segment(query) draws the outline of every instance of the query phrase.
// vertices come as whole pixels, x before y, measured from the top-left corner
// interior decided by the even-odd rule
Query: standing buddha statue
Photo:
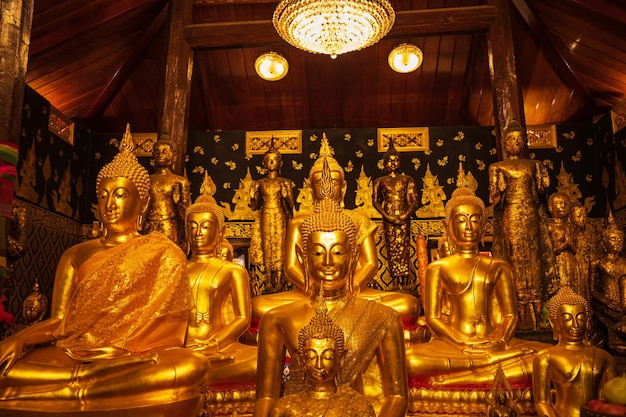
[[[520,329],[536,329],[541,315],[542,262],[540,244],[540,219],[539,214],[543,196],[549,185],[549,175],[541,163],[527,158],[527,140],[525,131],[519,123],[513,121],[506,127],[503,147],[509,158],[492,164],[489,168],[489,185],[490,201],[494,206],[494,223],[493,254],[510,262],[517,296],[519,325]]]

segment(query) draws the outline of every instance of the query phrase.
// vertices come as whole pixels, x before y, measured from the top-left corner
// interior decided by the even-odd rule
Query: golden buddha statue
[[[444,208],[444,202],[447,198],[442,186],[439,183],[437,176],[432,174],[429,164],[427,164],[427,169],[423,179],[423,184],[421,202],[422,206],[417,209],[416,214],[418,218],[426,218],[443,217],[445,213]]]
[[[223,211],[205,188],[208,175],[205,171],[205,182],[196,201],[188,208],[186,216],[187,232],[191,253],[187,266],[187,273],[195,306],[189,312],[189,323],[187,331],[186,346],[205,355],[211,363],[211,375],[209,379],[209,387],[236,384],[240,387],[254,385],[256,376],[256,348],[238,342],[239,337],[249,328],[251,318],[249,280],[247,271],[241,266],[221,258],[219,250],[225,228]]]
[[[586,207],[579,203],[573,205],[570,212],[570,221],[572,225],[575,245],[575,255],[579,271],[579,279],[578,283],[573,283],[571,287],[577,288],[577,292],[589,302],[591,301],[591,286],[590,269],[592,257],[593,247],[595,240],[591,230],[587,227],[588,211]]]
[[[362,165],[359,176],[356,181],[357,185],[355,192],[355,208],[371,218],[381,218],[380,214],[374,207],[372,201],[372,179],[366,175],[364,169],[364,165]]]
[[[568,195],[561,192],[557,192],[550,195],[548,202],[548,208],[552,218],[546,219],[548,235],[551,250],[557,275],[557,282],[549,282],[547,286],[548,292],[548,296],[552,297],[561,286],[568,286],[578,293],[581,292],[581,283],[580,274],[575,254],[576,246],[573,224],[570,221],[570,199]]]
[[[612,212],[610,212],[601,238],[605,249],[605,254],[591,263],[591,282],[592,306],[594,315],[608,337],[608,349],[616,354],[626,354],[626,335],[622,335],[619,329],[626,321],[626,258],[621,255],[624,242],[624,231],[615,224]]]
[[[503,147],[506,152],[508,159],[491,164],[489,168],[489,181],[490,201],[494,206],[494,225],[493,254],[503,258],[511,265],[517,298],[519,325],[520,329],[536,329],[541,315],[542,264],[540,242],[540,219],[539,214],[542,198],[549,185],[549,177],[547,171],[539,161],[527,159],[527,140],[524,128],[514,120],[506,127]]]
[[[548,302],[549,318],[557,344],[539,352],[534,360],[533,371],[533,390],[535,407],[538,415],[550,417],[580,417],[580,407],[593,399],[600,399],[602,386],[617,374],[614,358],[607,351],[588,345],[585,340],[588,326],[591,317],[591,311],[588,303],[583,297],[575,293],[569,287],[564,287]]]
[[[258,233],[253,233],[252,240],[250,244],[250,257],[252,264],[263,264],[265,277],[265,292],[269,293],[282,291],[283,283],[283,253],[285,237],[284,233],[287,225],[293,216],[294,202],[292,189],[293,185],[292,181],[278,176],[282,165],[282,156],[272,141],[271,146],[264,155],[263,164],[266,170],[266,177],[255,182],[250,191],[250,209],[259,211],[258,226]]]
[[[407,381],[404,357],[403,327],[400,318],[392,309],[376,302],[354,297],[350,290],[355,269],[358,250],[355,225],[332,200],[324,200],[323,210],[312,214],[303,221],[300,228],[302,238],[296,247],[297,255],[305,274],[305,285],[313,294],[310,299],[305,299],[269,310],[262,318],[259,328],[256,402],[254,417],[266,417],[280,396],[282,373],[287,352],[291,358],[297,357],[299,332],[313,317],[317,309],[325,307],[330,318],[344,332],[346,354],[337,377],[338,386],[348,384],[363,393],[368,391],[368,386],[363,387],[362,375],[374,357],[378,360],[382,390],[382,405],[378,415],[382,417],[403,416],[407,413]],[[286,395],[300,391],[305,387],[297,386],[301,379],[294,376],[299,374],[298,361],[291,361],[292,372],[291,385],[284,390]]]
[[[270,417],[375,417],[374,409],[361,394],[345,384],[338,389],[336,379],[342,365],[345,352],[345,340],[343,332],[328,316],[324,308],[325,304],[323,298],[317,305],[315,315],[307,325],[300,330],[298,337],[298,354],[296,358],[304,372],[305,382],[307,386],[305,390],[298,393],[284,396],[274,403],[270,412]]]
[[[494,370],[500,363],[507,378],[512,383],[527,383],[531,376],[532,362],[536,349],[546,347],[541,343],[524,341],[514,338],[517,322],[515,291],[510,265],[502,259],[479,254],[478,248],[484,229],[484,203],[467,187],[461,170],[457,188],[446,205],[445,229],[454,246],[454,252],[429,264],[427,271],[424,305],[426,322],[433,335],[430,341],[407,349],[407,366],[410,378],[426,386],[455,386],[466,384],[486,384],[492,381]]]
[[[159,231],[187,252],[186,241],[184,233],[184,218],[186,210],[191,202],[189,181],[186,177],[177,175],[172,172],[176,154],[175,144],[167,135],[163,135],[153,144],[153,155],[155,162],[155,173],[150,175],[150,202],[145,220],[143,224],[143,233],[149,233],[153,231]]]
[[[373,206],[383,217],[383,226],[388,265],[392,278],[392,288],[401,289],[409,284],[407,281],[410,273],[410,219],[418,204],[417,196],[414,179],[401,173],[400,168],[401,161],[400,154],[395,148],[391,139],[388,148],[383,157],[384,164],[387,175],[376,179],[373,184]]]
[[[138,162],[132,151],[132,138],[128,130],[121,141],[119,155],[101,169],[96,179],[98,208],[106,231],[103,237],[77,244],[65,251],[58,263],[51,305],[51,318],[29,327],[0,342],[0,399],[0,415],[20,415],[21,411],[34,413],[46,411],[49,416],[68,416],[72,413],[151,416],[158,415],[195,416],[203,402],[199,389],[209,376],[209,365],[204,356],[183,347],[187,326],[188,311],[193,306],[186,271],[186,257],[178,247],[160,233],[141,235],[137,231],[138,217],[148,206],[150,181],[148,173]],[[36,348],[22,355],[24,347],[54,342],[52,347]]]
[[[415,324],[419,315],[419,302],[414,296],[403,293],[377,290],[368,286],[373,280],[378,270],[378,256],[375,240],[376,224],[368,217],[358,210],[347,210],[342,211],[353,220],[357,229],[358,260],[354,274],[352,292],[359,297],[378,301],[396,310],[407,327]],[[285,253],[284,266],[286,279],[296,288],[290,291],[254,297],[252,303],[253,325],[259,321],[263,315],[273,308],[296,301],[300,301],[307,298],[303,269],[297,258],[295,247],[301,243],[300,226],[310,213],[296,215],[289,223],[285,239]],[[310,169],[309,183],[313,193],[315,207],[314,211],[319,211],[322,200],[329,199],[342,207],[347,185],[343,169],[332,155],[332,150],[324,133],[318,158]],[[332,185],[332,191],[323,191],[328,185]]]
[[[42,321],[47,311],[49,302],[47,297],[40,292],[37,280],[33,286],[33,290],[24,300],[22,308],[22,320],[17,324],[6,331],[5,338],[10,336],[24,329]]]

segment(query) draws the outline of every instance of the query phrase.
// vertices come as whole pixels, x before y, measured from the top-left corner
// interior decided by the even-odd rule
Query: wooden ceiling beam
[[[396,18],[395,23],[387,36],[421,36],[480,31],[487,30],[495,20],[496,11],[494,6],[472,6],[470,7],[458,7],[396,12]],[[184,30],[183,36],[193,49],[210,49],[260,45],[284,42],[277,33],[270,20],[228,22],[205,24],[195,24],[187,26]]]

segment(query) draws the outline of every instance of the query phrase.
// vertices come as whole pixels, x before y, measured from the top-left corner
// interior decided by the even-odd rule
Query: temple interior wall
[[[107,133],[92,133],[75,127],[73,143],[69,143],[47,130],[50,108],[49,103],[27,87],[25,97],[19,155],[15,205],[26,209],[28,243],[22,256],[13,262],[12,287],[4,307],[19,319],[23,300],[37,279],[46,294],[51,297],[56,263],[64,250],[90,236],[95,210],[95,175],[115,154],[123,132]],[[610,119],[607,115],[593,124],[559,124],[554,127],[554,141],[547,146],[530,148],[531,157],[542,162],[550,174],[551,185],[547,195],[557,191],[560,174],[580,191],[580,201],[590,209],[590,227],[599,235],[608,204],[615,212],[617,221],[622,227],[626,226],[626,131],[613,136]],[[427,169],[435,176],[448,199],[454,189],[460,161],[477,182],[476,194],[488,204],[488,165],[497,161],[495,137],[491,126],[459,126],[455,127],[428,127],[428,141],[401,154],[403,172],[415,179],[420,197]],[[215,199],[225,207],[227,214],[234,214],[237,191],[247,178],[254,180],[262,177],[262,153],[252,153],[244,131],[212,132],[189,132],[186,160],[186,173],[191,183],[192,199],[197,197],[205,169],[216,185]],[[339,162],[344,168],[348,186],[345,199],[346,208],[357,208],[357,181],[364,176],[372,181],[384,173],[377,129],[317,129],[302,131],[297,153],[283,153],[282,175],[294,181],[294,196],[298,197],[313,161],[318,155],[322,134],[326,134]],[[442,231],[441,218],[412,220],[413,234],[420,232],[428,239],[430,249]],[[228,218],[228,237],[244,248],[250,228],[250,220]],[[377,284],[385,289],[385,263],[381,232],[377,236],[377,245],[382,253]],[[152,172],[151,156],[140,156],[140,161]]]

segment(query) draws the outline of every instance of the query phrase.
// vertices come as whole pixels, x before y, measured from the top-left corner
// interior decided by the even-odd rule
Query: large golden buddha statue
[[[305,286],[310,287],[312,294],[311,298],[274,308],[266,313],[260,323],[258,346],[257,398],[254,413],[254,417],[266,417],[280,396],[283,369],[287,353],[293,358],[297,357],[299,332],[314,317],[317,308],[324,307],[332,321],[343,330],[346,343],[346,355],[337,377],[338,385],[350,384],[353,388],[363,389],[361,376],[375,356],[378,360],[383,402],[378,415],[383,417],[404,416],[407,410],[407,381],[404,356],[403,328],[400,318],[392,309],[376,302],[354,297],[349,289],[353,281],[358,250],[355,225],[332,200],[325,200],[323,210],[310,215],[300,226],[302,237],[296,247],[298,258],[304,271]],[[298,377],[297,361],[291,361],[292,373],[290,383],[295,384],[286,388],[285,395],[300,391],[304,388],[297,385],[303,380]]]
[[[445,207],[446,213],[444,223],[446,231],[454,246],[453,253],[430,264],[427,268],[424,305],[426,322],[433,335],[429,342],[411,347],[407,350],[407,366],[410,378],[418,385],[441,386],[485,385],[491,383],[496,368],[500,363],[506,377],[511,383],[529,383],[535,350],[546,346],[537,342],[526,342],[514,338],[517,322],[517,311],[515,299],[515,288],[510,266],[504,259],[479,254],[478,249],[484,226],[484,203],[465,184],[461,170],[458,185]]]
[[[207,189],[208,175],[205,171],[205,181],[195,202],[188,208],[186,218],[188,239],[191,250],[191,256],[187,265],[187,273],[194,303],[194,307],[189,312],[186,346],[206,355],[211,363],[211,375],[209,381],[209,388],[217,386],[223,387],[235,384],[239,387],[254,385],[256,376],[256,348],[238,342],[239,337],[248,330],[251,321],[249,278],[246,269],[235,263],[222,259],[218,251],[225,231],[224,214]]]
[[[378,270],[378,256],[375,240],[376,224],[358,210],[351,210],[343,209],[344,214],[351,218],[356,227],[357,235],[358,256],[352,281],[353,285],[351,289],[354,294],[362,298],[378,301],[392,308],[398,312],[406,326],[414,325],[419,315],[419,302],[414,296],[397,292],[376,290],[367,286],[373,280]],[[267,312],[275,307],[296,301],[300,301],[308,297],[305,287],[304,272],[298,260],[295,248],[301,241],[301,235],[300,226],[310,213],[296,215],[290,222],[285,237],[285,254],[284,265],[286,278],[295,288],[294,290],[252,298],[253,325]],[[315,211],[321,211],[322,200],[329,199],[342,206],[347,186],[343,169],[332,155],[332,150],[324,133],[319,156],[310,171],[309,183],[313,193]],[[324,181],[329,181],[332,185],[332,191],[325,191],[328,195],[323,195]]]
[[[547,171],[540,162],[528,158],[527,140],[524,128],[514,120],[506,127],[503,145],[508,159],[491,164],[489,168],[489,185],[490,201],[494,206],[494,222],[493,253],[509,262],[512,272],[518,304],[519,328],[535,330],[541,317],[543,269],[540,244],[541,240],[539,215],[543,196],[550,183]]]
[[[549,318],[557,344],[539,352],[534,360],[533,371],[533,382],[534,402],[538,415],[549,417],[580,417],[580,407],[593,399],[599,399],[603,385],[617,374],[615,362],[609,353],[601,349],[588,345],[585,340],[591,316],[591,310],[585,298],[574,292],[568,287],[564,287],[547,303]]]
[[[132,139],[128,130],[120,145],[120,153],[99,172],[96,181],[98,207],[105,230],[103,237],[78,244],[65,251],[58,263],[51,306],[51,318],[34,325],[0,342],[0,399],[0,415],[34,415],[45,410],[46,415],[70,416],[76,411],[101,415],[140,415],[145,416],[164,415],[195,416],[201,404],[200,387],[209,376],[209,365],[204,356],[183,347],[187,326],[188,313],[192,303],[186,271],[186,256],[176,245],[159,233],[140,235],[137,230],[138,217],[146,208],[149,198],[149,175],[132,153]],[[37,348],[24,353],[24,347],[54,342],[52,347]]]

